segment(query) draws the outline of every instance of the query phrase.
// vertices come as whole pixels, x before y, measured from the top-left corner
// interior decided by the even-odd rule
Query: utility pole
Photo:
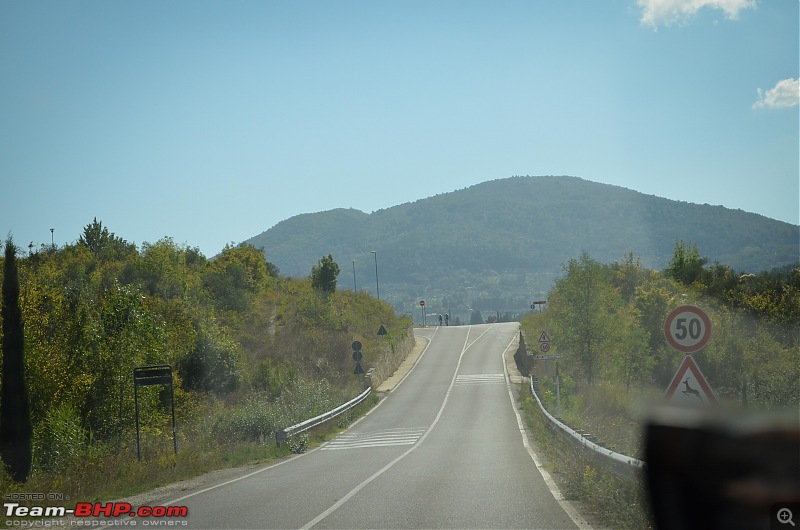
[[[370,253],[374,255],[375,261],[376,286],[377,299],[380,300],[379,284],[378,275],[377,251],[370,251]]]

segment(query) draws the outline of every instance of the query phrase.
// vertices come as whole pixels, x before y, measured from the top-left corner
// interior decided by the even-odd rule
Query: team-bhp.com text
[[[79,526],[103,527],[108,526],[136,526],[136,518],[147,518],[140,521],[141,526],[172,526],[185,525],[189,509],[185,506],[142,506],[134,508],[130,503],[124,502],[93,503],[83,502],[77,503],[74,509],[69,509],[62,506],[23,506],[18,503],[10,502],[3,503],[5,518],[43,518],[39,520],[32,520],[6,519],[6,526],[33,527]],[[66,517],[73,517],[70,521],[58,520]],[[98,518],[123,518],[121,519],[100,519]],[[45,520],[50,524],[43,524]],[[180,518],[184,520],[175,520]]]

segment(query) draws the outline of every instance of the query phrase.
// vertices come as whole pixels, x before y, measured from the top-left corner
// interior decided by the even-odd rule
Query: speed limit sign
[[[664,324],[664,334],[667,341],[673,348],[685,353],[690,353],[698,351],[704,347],[710,338],[711,332],[711,323],[707,314],[697,307],[685,305],[675,308],[666,318]]]

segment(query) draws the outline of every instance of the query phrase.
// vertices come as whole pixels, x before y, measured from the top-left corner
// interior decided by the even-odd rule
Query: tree
[[[32,429],[29,404],[24,375],[24,334],[22,314],[19,302],[20,289],[16,257],[16,247],[10,234],[5,243],[5,252],[2,303],[2,327],[3,331],[2,344],[3,361],[2,376],[2,389],[0,396],[0,455],[14,481],[23,482],[27,479],[30,472],[32,456]]]
[[[675,357],[673,348],[668,347],[664,336],[663,325],[669,310],[672,295],[666,287],[657,281],[651,281],[636,288],[633,305],[639,326],[645,334],[647,341],[647,348],[653,356],[652,379],[657,385],[662,386],[669,384],[676,368],[674,364]]]
[[[483,324],[484,320],[479,310],[473,310],[470,314],[470,324],[473,325]]]
[[[221,395],[231,392],[237,388],[242,378],[241,354],[238,344],[210,317],[196,323],[196,336],[194,348],[178,361],[178,371],[183,381],[184,389],[207,392],[211,391]]]
[[[576,356],[589,384],[593,384],[594,378],[598,371],[601,354],[611,341],[611,330],[614,328],[610,311],[621,305],[621,301],[608,280],[607,270],[584,251],[578,259],[570,259],[565,267],[567,275],[557,281],[549,301],[559,348]]]
[[[160,323],[156,321],[146,306],[146,300],[134,286],[117,283],[97,299],[98,309],[97,331],[101,337],[102,342],[97,352],[91,391],[87,394],[86,417],[93,432],[101,438],[115,437],[119,440],[126,426],[132,425],[133,393],[130,384],[130,375],[135,367],[147,364],[158,364],[163,362],[163,336]]]
[[[249,244],[242,244],[237,246],[226,245],[222,252],[209,263],[203,278],[203,284],[212,296],[216,306],[222,309],[243,312],[249,308],[254,296],[265,289],[269,279],[277,274],[277,268],[266,261],[264,253]]]
[[[654,359],[652,352],[648,347],[648,338],[646,333],[638,324],[640,316],[636,308],[623,309],[616,312],[615,319],[616,332],[614,336],[614,345],[611,349],[611,354],[609,359],[612,377],[624,383],[627,392],[629,392],[634,384],[648,382],[651,378]]]
[[[338,275],[340,271],[338,264],[333,259],[331,253],[327,256],[320,259],[317,264],[312,268],[311,275],[312,288],[318,293],[326,295],[332,295],[336,290],[336,283]]]
[[[633,252],[629,252],[624,256],[622,261],[612,264],[611,269],[613,273],[612,280],[613,285],[618,289],[623,299],[627,302],[633,298],[637,288],[643,280],[644,275],[642,271],[641,263],[639,257],[634,258]]]
[[[115,259],[125,256],[135,251],[135,245],[130,243],[110,232],[107,227],[103,227],[102,222],[95,217],[92,223],[84,227],[84,232],[79,238],[78,243],[85,246],[96,256],[111,257]]]
[[[691,245],[687,246],[683,240],[678,240],[675,245],[673,256],[669,263],[667,271],[668,275],[686,285],[690,285],[701,278],[707,259],[700,256],[698,249],[696,245]]]

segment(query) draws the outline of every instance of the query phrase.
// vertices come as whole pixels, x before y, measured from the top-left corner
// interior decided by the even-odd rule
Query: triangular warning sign
[[[365,373],[364,372],[360,362],[357,362],[356,366],[353,373],[356,375],[360,375]]]
[[[550,342],[550,339],[546,333],[546,332],[543,331],[540,336],[538,342],[541,343],[546,343]]]
[[[708,383],[697,365],[691,355],[686,355],[682,363],[676,373],[665,394],[665,400],[672,404],[684,406],[702,406],[717,405],[718,403]]]
[[[387,335],[388,332],[387,331],[383,325],[381,325],[379,331],[378,329],[377,335],[382,336]]]

